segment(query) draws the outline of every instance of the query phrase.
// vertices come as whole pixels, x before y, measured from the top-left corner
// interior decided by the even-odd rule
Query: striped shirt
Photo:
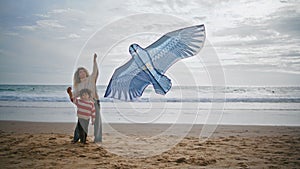
[[[77,107],[77,114],[78,118],[83,118],[81,119],[89,120],[91,116],[92,117],[92,121],[96,120],[95,119],[95,111],[96,113],[94,103],[93,101],[87,101],[75,98],[74,103]]]

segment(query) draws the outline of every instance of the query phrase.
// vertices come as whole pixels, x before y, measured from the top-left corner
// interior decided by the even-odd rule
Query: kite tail
[[[154,88],[156,93],[164,95],[169,91],[172,85],[171,81],[167,76],[163,75],[161,75],[159,79],[159,80],[154,82],[153,85]]]

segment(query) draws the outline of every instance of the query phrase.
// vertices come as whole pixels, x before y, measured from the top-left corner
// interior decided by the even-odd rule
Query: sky
[[[201,60],[195,63],[195,58],[183,60],[178,63],[167,73],[175,81],[186,75],[183,69],[187,67],[196,80],[196,85],[212,85],[210,78],[218,79],[220,75],[209,72],[214,70],[215,63],[204,61],[209,57],[205,51],[214,50],[223,71],[226,85],[235,86],[300,86],[300,2],[296,0],[251,0],[237,1],[219,0],[215,1],[193,0],[188,1],[180,0],[151,0],[147,1],[135,0],[122,1],[114,0],[89,0],[85,1],[73,0],[47,0],[43,1],[35,0],[0,0],[0,84],[72,84],[72,78],[75,68],[80,65],[85,65],[91,72],[91,65],[93,52],[98,53],[100,75],[97,84],[106,85],[115,69],[130,59],[128,48],[132,42],[140,42],[145,47],[153,42],[162,35],[176,28],[176,19],[160,24],[163,20],[160,16],[155,19],[140,18],[137,22],[144,30],[153,27],[159,28],[143,39],[143,36],[136,35],[128,37],[116,45],[105,58],[104,46],[108,44],[109,39],[113,38],[121,40],[124,35],[140,31],[132,20],[125,22],[121,19],[135,15],[140,15],[150,13],[173,16],[185,21],[180,26],[188,26],[205,23],[207,40],[203,50],[197,56]],[[115,29],[107,29],[107,35],[100,31],[115,22]],[[90,43],[92,38],[94,43]]]

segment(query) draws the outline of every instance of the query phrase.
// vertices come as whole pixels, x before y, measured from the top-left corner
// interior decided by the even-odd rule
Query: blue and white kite
[[[136,44],[130,45],[129,50],[132,57],[126,64],[116,69],[110,81],[105,93],[104,97],[108,97],[123,100],[133,100],[138,97],[142,96],[144,89],[150,84],[152,84],[156,93],[164,95],[169,91],[172,85],[170,79],[166,76],[164,74],[168,69],[171,66],[176,62],[181,59],[187,58],[196,55],[200,51],[204,44],[205,38],[205,29],[204,25],[197,25],[195,26],[189,27],[173,31],[166,34],[149,46],[144,49]]]

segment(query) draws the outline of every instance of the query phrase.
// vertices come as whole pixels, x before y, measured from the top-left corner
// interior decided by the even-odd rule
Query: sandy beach
[[[79,143],[73,144],[70,143],[75,124],[71,123],[49,123],[6,121],[0,121],[1,146],[0,161],[1,168],[300,168],[300,127],[268,126],[234,126],[226,125],[218,126],[212,136],[208,138],[198,138],[203,125],[194,125],[189,132],[184,138],[174,135],[161,134],[171,125],[165,124],[138,125],[130,124],[108,124],[104,126],[104,136],[102,145],[93,143],[92,134],[89,134],[87,146]]]

